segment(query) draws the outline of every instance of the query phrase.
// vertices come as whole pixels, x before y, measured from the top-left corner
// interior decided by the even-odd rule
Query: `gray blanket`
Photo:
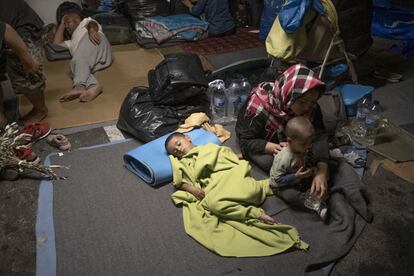
[[[223,258],[209,251],[185,234],[182,218],[182,210],[173,206],[170,197],[174,187],[168,185],[155,190],[123,168],[122,155],[137,146],[137,142],[127,142],[111,146],[73,152],[60,157],[51,158],[53,164],[71,165],[67,180],[56,181],[54,185],[54,216],[58,275],[217,275],[221,274],[266,275],[301,275],[308,271],[320,274],[320,268],[344,255],[349,251],[366,223],[359,214],[366,216],[366,207],[359,192],[360,187],[354,187],[350,177],[352,169],[342,171],[337,178],[350,180],[336,182],[330,202],[331,218],[329,225],[323,224],[315,213],[305,213],[292,210],[276,197],[269,197],[263,207],[278,221],[296,226],[301,234],[302,238],[311,245],[309,252],[295,251],[269,257],[255,258]],[[262,171],[254,169],[252,175],[258,178],[266,177]],[[358,215],[348,201],[360,211]]]

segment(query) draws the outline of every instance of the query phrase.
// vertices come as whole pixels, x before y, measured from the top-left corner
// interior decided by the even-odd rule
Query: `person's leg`
[[[80,96],[86,89],[86,84],[90,74],[89,64],[84,60],[82,56],[75,54],[72,58],[70,64],[70,69],[74,84],[72,89],[68,92],[61,96],[59,99],[60,102],[65,102],[74,100],[80,97]]]
[[[91,73],[88,80],[86,85],[87,89],[79,98],[81,102],[86,102],[91,101],[97,97],[98,95],[102,93],[103,89],[93,74],[95,72],[107,68],[112,62],[112,55],[111,46],[109,42],[105,36],[101,34],[101,41],[97,48],[97,56],[95,66],[91,69]]]
[[[47,116],[48,112],[45,102],[44,94],[45,86],[45,81],[46,79],[43,73],[39,75],[34,75],[30,76],[25,73],[18,57],[13,54],[8,54],[7,71],[14,90],[16,94],[23,94],[30,101],[33,106],[31,111],[23,116],[21,120],[32,122],[37,122],[43,119]],[[40,43],[35,43],[29,40],[25,40],[26,44],[30,52],[35,59],[39,61],[43,61],[43,49]]]
[[[251,161],[265,172],[268,173],[269,173],[273,163],[273,159],[274,159],[273,155],[267,154],[250,154],[250,155],[246,157],[249,161]]]
[[[1,82],[7,79],[5,76],[7,72],[6,63],[7,65],[6,55],[5,55],[3,50],[0,49],[0,129],[4,128],[7,124],[7,119],[5,115],[4,101],[3,90],[1,84]]]
[[[3,90],[0,83],[0,130],[4,128],[7,124],[7,119],[5,115],[4,104],[3,94]]]
[[[111,46],[104,36],[101,36],[101,42],[99,45],[95,45],[90,41],[88,36],[86,34],[81,40],[77,49],[71,61],[71,71],[73,76],[74,88],[61,97],[61,101],[72,100],[79,97],[81,101],[90,101],[97,97],[102,91],[102,89],[93,74],[96,71],[107,67],[112,63]]]

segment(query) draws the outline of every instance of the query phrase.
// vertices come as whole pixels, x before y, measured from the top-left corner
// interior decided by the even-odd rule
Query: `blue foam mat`
[[[135,174],[153,187],[157,187],[163,184],[170,182],[172,179],[172,170],[169,158],[164,145],[166,139],[172,133],[169,133],[148,143],[138,147],[128,152],[124,156],[124,163],[126,168]],[[194,145],[200,145],[208,143],[214,143],[220,145],[221,143],[219,139],[211,132],[201,129],[195,129],[185,134],[190,136]]]

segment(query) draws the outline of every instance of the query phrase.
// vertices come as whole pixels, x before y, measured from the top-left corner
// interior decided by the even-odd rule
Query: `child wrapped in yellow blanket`
[[[213,144],[208,144],[201,146],[193,146],[190,137],[180,133],[174,133],[166,139],[165,145],[173,168],[173,185],[179,190],[172,195],[174,203],[179,206],[183,206],[183,218],[186,232],[204,246],[222,256],[248,257],[253,256],[267,256],[283,252],[292,247],[307,249],[308,245],[300,240],[298,232],[294,227],[277,223],[259,207],[269,195],[273,194],[269,186],[269,180],[256,180],[249,175],[251,167],[248,162],[239,159],[230,148]]]

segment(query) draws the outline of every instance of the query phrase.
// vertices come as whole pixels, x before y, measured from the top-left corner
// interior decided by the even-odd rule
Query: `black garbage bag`
[[[145,19],[145,17],[150,17],[159,15],[166,16],[170,14],[170,3],[165,0],[119,0],[115,2],[115,6],[117,10],[126,16],[131,23],[134,22]]]
[[[174,106],[157,105],[153,101],[150,96],[149,88],[145,87],[134,87],[125,98],[120,111],[117,127],[121,130],[130,134],[143,142],[148,142],[153,140],[177,129],[179,124],[183,123],[186,118],[193,113],[199,112],[203,112],[210,115],[209,108],[209,103],[207,95],[190,98],[185,104]]]
[[[148,72],[148,80],[152,99],[158,104],[173,105],[180,105],[186,102],[189,98],[200,95],[201,96],[206,92],[208,85],[204,70],[198,55],[189,53],[178,53],[166,55],[164,60],[156,66],[156,68]]]

